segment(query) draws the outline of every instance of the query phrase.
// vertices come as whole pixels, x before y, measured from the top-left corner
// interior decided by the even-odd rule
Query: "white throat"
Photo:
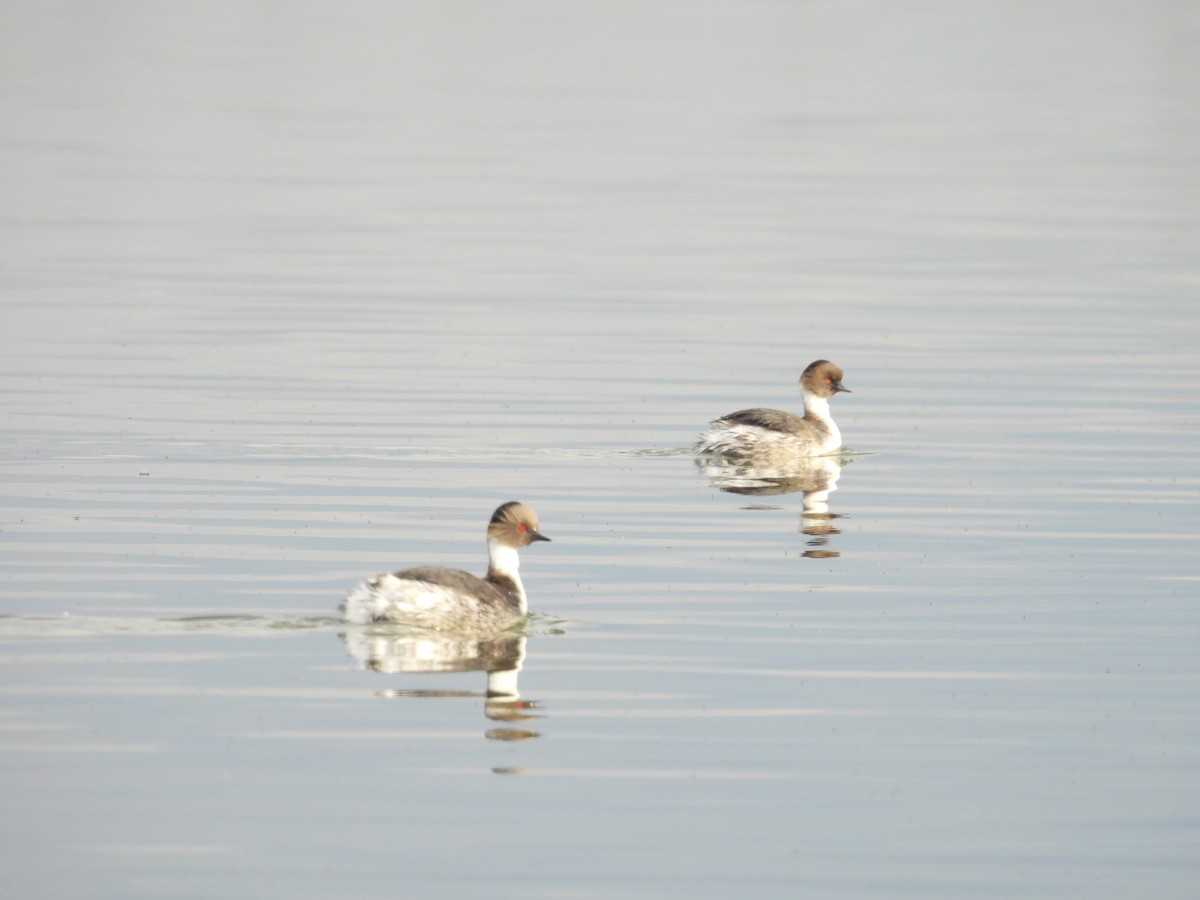
[[[831,415],[829,402],[828,398],[820,397],[805,389],[802,393],[805,410],[814,416],[826,421],[831,421]]]
[[[495,540],[488,539],[489,563],[489,573],[504,576],[512,580],[516,587],[519,598],[521,614],[525,614],[528,609],[527,599],[519,573],[519,555],[517,549],[508,545]]]
[[[519,567],[519,555],[517,549],[494,539],[488,539],[489,568],[498,574],[502,574],[519,581],[518,571]]]

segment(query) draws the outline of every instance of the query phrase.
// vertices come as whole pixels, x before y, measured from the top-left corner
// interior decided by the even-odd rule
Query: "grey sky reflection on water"
[[[319,3],[287,10],[214,3],[185,8],[136,3],[100,9],[9,2],[1,12],[0,384],[3,388],[0,664],[0,869],[13,896],[323,896],[404,888],[416,896],[555,896],[785,894],[1190,896],[1195,878],[1200,691],[1195,650],[1196,457],[1200,123],[1191,8],[1177,4],[717,4],[602,6],[401,5],[371,12]],[[388,658],[438,659],[397,634],[350,648],[333,610],[360,577],[418,562],[477,567],[478,512],[515,496],[535,502],[557,548],[521,569],[534,609],[562,624],[525,642],[518,704],[487,696],[485,671],[407,672]],[[820,355],[845,365],[855,399],[836,410],[851,462],[805,474],[706,470],[681,451],[715,414],[752,405],[795,409],[798,368]]]

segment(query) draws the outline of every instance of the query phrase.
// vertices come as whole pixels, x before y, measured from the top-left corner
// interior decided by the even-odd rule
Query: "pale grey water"
[[[94,4],[11,2],[0,8],[0,259],[3,510],[0,514],[0,881],[9,897],[497,896],[1194,897],[1200,880],[1200,470],[1200,64],[1194,3]],[[485,516],[510,497],[533,504],[553,542],[525,552],[522,571],[538,615],[524,649],[521,712],[485,704],[483,672],[404,674],[363,669],[332,615],[358,577],[423,561],[481,569]],[[718,490],[682,450],[710,417],[750,404],[798,408],[798,371],[822,355],[842,364],[851,393],[834,402],[851,454],[822,519],[804,518],[802,493],[745,496]],[[432,649],[394,646],[436,668]]]

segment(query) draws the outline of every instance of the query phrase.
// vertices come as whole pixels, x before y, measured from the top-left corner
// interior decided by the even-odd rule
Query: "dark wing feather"
[[[422,582],[452,589],[482,598],[493,597],[498,601],[507,602],[508,600],[504,592],[495,585],[465,571],[436,566],[419,566],[394,573],[396,578]]]
[[[803,418],[784,411],[766,408],[755,408],[738,411],[722,417],[718,422],[730,425],[754,426],[770,430],[787,433],[791,433],[803,430],[805,426]]]

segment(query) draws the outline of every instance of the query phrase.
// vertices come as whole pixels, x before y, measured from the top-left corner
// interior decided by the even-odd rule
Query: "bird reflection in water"
[[[516,726],[535,718],[536,703],[520,699],[518,688],[518,676],[525,658],[527,637],[524,633],[506,632],[496,634],[474,635],[434,632],[395,625],[373,625],[348,629],[340,635],[350,653],[364,669],[386,674],[406,674],[481,671],[488,675],[484,694],[484,714],[491,720],[510,724],[484,732],[490,740],[519,741],[538,737],[540,732]],[[377,692],[379,696],[390,698],[424,698],[479,697],[479,692],[423,689],[412,690],[384,689]]]
[[[803,492],[800,530],[807,538],[805,543],[808,548],[802,555],[808,558],[832,558],[840,556],[840,552],[829,547],[831,538],[841,533],[833,521],[841,516],[829,510],[829,497],[836,489],[841,470],[851,460],[837,456],[799,457],[784,464],[763,465],[752,459],[731,459],[726,457],[706,455],[695,458],[697,467],[716,487],[725,492],[748,496],[761,497]],[[764,506],[751,508],[778,508]]]

